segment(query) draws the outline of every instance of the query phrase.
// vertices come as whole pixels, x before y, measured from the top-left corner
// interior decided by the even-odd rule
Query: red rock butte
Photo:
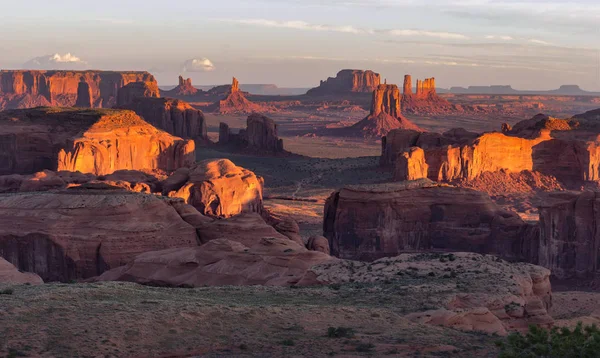
[[[410,113],[431,114],[442,113],[454,110],[454,107],[447,101],[437,95],[436,88],[435,78],[427,78],[423,80],[417,80],[416,85],[416,93],[413,93],[412,80],[411,75],[404,75],[403,94],[401,104],[402,111],[405,113]]]
[[[267,110],[260,105],[250,101],[246,98],[246,94],[239,89],[239,83],[237,79],[233,77],[231,86],[227,90],[225,98],[216,102],[207,108],[208,111],[224,114],[244,113],[249,114],[255,112],[262,112]],[[223,87],[220,86],[212,90],[219,90]]]
[[[0,75],[0,109],[28,108],[42,106],[57,106],[70,107],[75,106],[78,101],[78,94],[84,95],[79,101],[83,107],[87,106],[88,99],[84,97],[90,96],[89,102],[93,108],[110,108],[116,104],[119,90],[126,85],[132,82],[141,82],[146,83],[151,87],[159,88],[154,76],[147,72],[126,71],[122,72],[114,71],[63,71],[25,70],[1,70]],[[86,83],[88,88],[79,84]]]
[[[45,169],[54,170],[80,171],[84,173],[108,174],[121,169],[157,169],[172,171],[195,160],[195,146],[193,140],[184,140],[157,129],[143,120],[132,111],[109,109],[86,109],[42,107],[34,109],[14,110],[0,112],[0,140],[1,174],[25,174],[37,172]]]
[[[346,69],[338,72],[336,77],[329,77],[326,81],[321,81],[319,86],[308,91],[307,94],[311,96],[318,95],[343,94],[350,93],[368,93],[374,91],[381,82],[381,75],[370,70],[356,70]]]

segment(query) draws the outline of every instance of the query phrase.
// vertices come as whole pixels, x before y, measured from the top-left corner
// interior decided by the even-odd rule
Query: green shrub
[[[531,325],[528,332],[525,336],[518,333],[512,333],[503,341],[497,343],[501,350],[499,358],[535,358],[539,357],[550,358],[580,358],[596,357],[600,356],[600,329],[595,325],[583,327],[579,322],[574,330],[564,327],[559,329],[555,327],[550,330]]]
[[[0,291],[0,295],[12,295],[14,292],[14,290],[9,288],[5,289]]]
[[[354,337],[354,331],[352,328],[344,327],[329,327],[327,332],[327,336],[330,338],[350,338]]]

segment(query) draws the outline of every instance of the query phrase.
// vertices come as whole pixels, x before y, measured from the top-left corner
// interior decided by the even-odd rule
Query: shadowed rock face
[[[13,71],[1,70],[0,75],[0,109],[25,108],[43,106],[56,106],[71,107],[76,104],[78,95],[79,83],[83,82],[87,83],[91,96],[91,103],[93,108],[110,108],[116,104],[119,89],[132,82],[143,82],[154,88],[158,86],[154,77],[148,72],[85,71],[54,71],[32,70],[17,70]]]
[[[317,95],[340,94],[357,92],[358,93],[368,93],[374,91],[381,82],[380,76],[379,74],[369,70],[365,71],[361,70],[342,70],[337,73],[336,78],[329,77],[326,81],[322,81],[318,87],[312,89],[307,92],[308,95]]]
[[[117,106],[122,106],[127,104],[138,98],[156,98],[160,97],[160,92],[157,83],[132,82],[118,90]]]
[[[93,108],[91,88],[88,83],[84,81],[79,82],[77,92],[77,99],[75,105],[75,107],[89,108]]]
[[[585,192],[566,192],[550,193],[544,196],[539,209],[540,237],[538,255],[538,264],[551,269],[554,275],[561,278],[594,276],[592,275],[600,273],[600,195],[596,192],[587,191]]]
[[[132,110],[142,117],[145,121],[158,128],[178,137],[185,138],[200,139],[206,141],[208,138],[205,118],[203,112],[194,108],[188,103],[179,99],[165,98],[137,97],[132,100],[127,104],[120,106],[120,108]]]
[[[192,205],[202,214],[217,217],[230,217],[242,213],[253,212],[260,213],[264,212],[262,197],[264,180],[249,170],[237,166],[228,159],[220,159],[216,160],[206,160],[199,162],[189,168],[181,168],[165,181],[163,194],[172,197],[178,197],[184,199],[186,203]]]
[[[36,273],[46,281],[64,281],[95,276],[109,269],[124,265],[136,255],[146,251],[197,245],[195,228],[184,221],[168,201],[153,195],[130,193],[120,190],[95,190],[69,189],[61,192],[0,194],[0,255],[21,270]]]
[[[247,127],[246,132],[249,146],[258,150],[270,152],[279,152],[283,151],[283,140],[278,138],[277,127],[273,120],[265,116],[258,114],[252,114],[247,119]]]
[[[371,260],[386,256],[395,256],[402,252],[429,250],[467,251],[483,253],[493,253],[509,258],[523,258],[530,253],[521,248],[527,246],[523,242],[527,237],[529,226],[521,220],[517,214],[502,210],[492,202],[487,194],[468,189],[439,185],[426,180],[418,181],[365,186],[349,186],[333,193],[325,202],[324,235],[330,242],[332,255],[348,259]]]
[[[5,111],[0,114],[0,174],[28,174],[45,170],[65,170],[96,174],[109,174],[120,169],[160,169],[170,171],[194,161],[195,157],[194,141],[186,141],[152,127],[133,112],[124,110],[87,110],[60,108],[37,108],[35,109]]]

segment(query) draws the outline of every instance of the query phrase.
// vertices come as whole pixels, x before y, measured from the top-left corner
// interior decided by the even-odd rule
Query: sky
[[[564,84],[576,84],[587,90],[600,91],[600,0],[559,1],[555,0],[211,0],[118,0],[89,1],[53,0],[0,0],[0,68],[147,70],[154,74],[162,86],[176,84],[178,75],[191,78],[196,86],[228,83],[233,75],[243,83],[271,83],[283,87],[316,87],[320,81],[345,68],[375,70],[390,83],[401,83],[404,74],[412,74],[414,78],[436,77],[437,87],[480,85],[510,85],[518,89],[552,89]]]

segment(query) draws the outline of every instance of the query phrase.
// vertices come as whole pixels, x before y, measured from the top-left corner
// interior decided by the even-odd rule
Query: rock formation
[[[43,280],[36,274],[27,272],[23,272],[19,271],[16,267],[1,257],[0,258],[0,285],[7,284],[11,285],[22,284],[30,284],[32,285],[43,284]]]
[[[160,92],[157,84],[153,82],[149,83],[143,82],[132,82],[119,89],[118,93],[117,102],[117,106],[122,106],[126,105],[139,98],[156,98],[160,97]]]
[[[366,137],[378,137],[386,135],[391,130],[400,128],[409,129],[420,131],[421,129],[413,123],[401,115],[400,102],[400,95],[398,87],[394,85],[383,84],[378,86],[373,92],[370,113],[367,117],[350,127],[350,131],[354,132]]]
[[[166,92],[167,95],[172,96],[192,96],[196,95],[201,91],[196,88],[192,85],[192,81],[191,78],[184,79],[181,75],[178,79],[179,81],[178,86],[171,90]]]
[[[174,170],[195,160],[194,142],[176,137],[152,127],[133,112],[124,110],[88,110],[64,108],[38,108],[34,109],[4,111],[0,113],[0,141],[2,145],[0,151],[0,174],[27,174],[45,170],[58,170],[77,171],[99,175],[108,174],[121,169],[131,169],[136,170],[151,169]]]
[[[290,154],[283,149],[283,139],[278,138],[277,124],[271,119],[263,115],[254,113],[247,117],[247,125],[246,129],[241,130],[237,133],[233,133],[227,124],[220,122],[219,133],[219,137],[218,144],[231,147],[238,151],[242,150],[246,153],[263,154],[281,154],[285,155]]]
[[[109,269],[123,265],[142,252],[177,247],[197,246],[197,237],[195,228],[183,220],[168,200],[152,195],[132,193],[121,190],[99,190],[69,189],[57,192],[6,194],[0,195],[0,255],[21,270],[36,273],[46,281],[64,281],[95,276]]]
[[[91,103],[94,108],[110,108],[116,104],[119,89],[131,82],[145,82],[151,87],[157,87],[157,83],[154,77],[148,72],[85,71],[55,71],[33,70],[1,70],[0,75],[0,110],[5,109],[25,108],[43,106],[54,106],[73,107],[77,102],[78,92],[80,87],[79,82],[87,82],[91,96]],[[86,90],[82,86],[82,91]]]
[[[164,98],[138,97],[119,107],[119,108],[128,109],[134,111],[146,121],[152,125],[173,135],[183,138],[191,138],[205,142],[208,141],[206,123],[204,115],[201,111],[194,108],[188,103],[179,99]]]
[[[82,81],[78,83],[77,96],[75,107],[89,108],[93,108],[92,97],[92,93],[89,84],[82,79]]]
[[[308,91],[307,95],[311,96],[356,93],[368,93],[373,91],[380,85],[381,81],[379,74],[369,70],[342,70],[337,73],[335,78],[330,77],[325,81],[321,81],[319,86]]]
[[[394,174],[394,180],[398,181],[415,180],[423,178],[427,178],[428,166],[425,160],[425,155],[423,149],[416,147],[411,147],[409,150],[398,155],[396,162]]]
[[[445,113],[456,109],[447,101],[437,95],[435,82],[435,78],[427,78],[424,80],[417,80],[416,85],[416,93],[413,94],[412,87],[412,79],[410,75],[405,75],[404,82],[403,94],[401,102],[402,113],[429,114],[436,114]]]
[[[522,249],[529,244],[524,242],[528,238],[530,227],[515,213],[502,210],[492,202],[486,194],[469,189],[440,185],[427,180],[374,185],[348,186],[334,193],[325,201],[324,236],[329,240],[332,255],[348,259],[371,260],[386,256],[394,256],[407,251],[435,250],[466,251],[497,254],[503,257],[514,259],[522,259],[528,257],[529,251]]]
[[[239,84],[235,76],[232,81],[232,84],[225,98],[208,107],[209,111],[215,112],[223,114],[242,113],[265,112],[267,109],[248,100],[243,92],[239,91]]]
[[[330,253],[330,247],[329,242],[326,237],[320,236],[313,236],[308,239],[308,241],[306,245],[309,250],[322,252],[329,255]]]
[[[221,159],[213,160],[209,159],[195,164],[189,168],[181,168],[170,178],[164,184],[164,194],[169,196],[182,198],[187,203],[193,206],[201,213],[205,215],[219,217],[230,217],[241,213],[250,212],[262,213],[264,209],[262,200],[263,184],[263,178],[246,169],[237,166],[228,159]]]
[[[450,181],[460,179],[474,179],[485,172],[495,172],[501,170],[517,172],[528,170],[555,177],[563,184],[572,187],[576,187],[586,181],[595,181],[600,179],[600,143],[589,128],[573,119],[569,121],[553,119],[543,115],[518,123],[508,132],[491,132],[478,135],[464,131],[454,131],[441,134],[402,130],[391,131],[382,141],[382,151],[381,164],[385,166],[395,164],[397,156],[413,147],[419,147],[425,151],[425,161],[428,166],[427,178],[437,181]],[[414,179],[423,173],[409,174]],[[401,175],[397,179],[403,179],[407,176]]]
[[[540,240],[537,252],[538,264],[550,269],[554,275],[560,278],[581,277],[591,277],[600,273],[600,232],[599,219],[600,197],[599,192],[585,191],[580,193],[576,192],[558,192],[546,194],[541,202],[539,210]]]

